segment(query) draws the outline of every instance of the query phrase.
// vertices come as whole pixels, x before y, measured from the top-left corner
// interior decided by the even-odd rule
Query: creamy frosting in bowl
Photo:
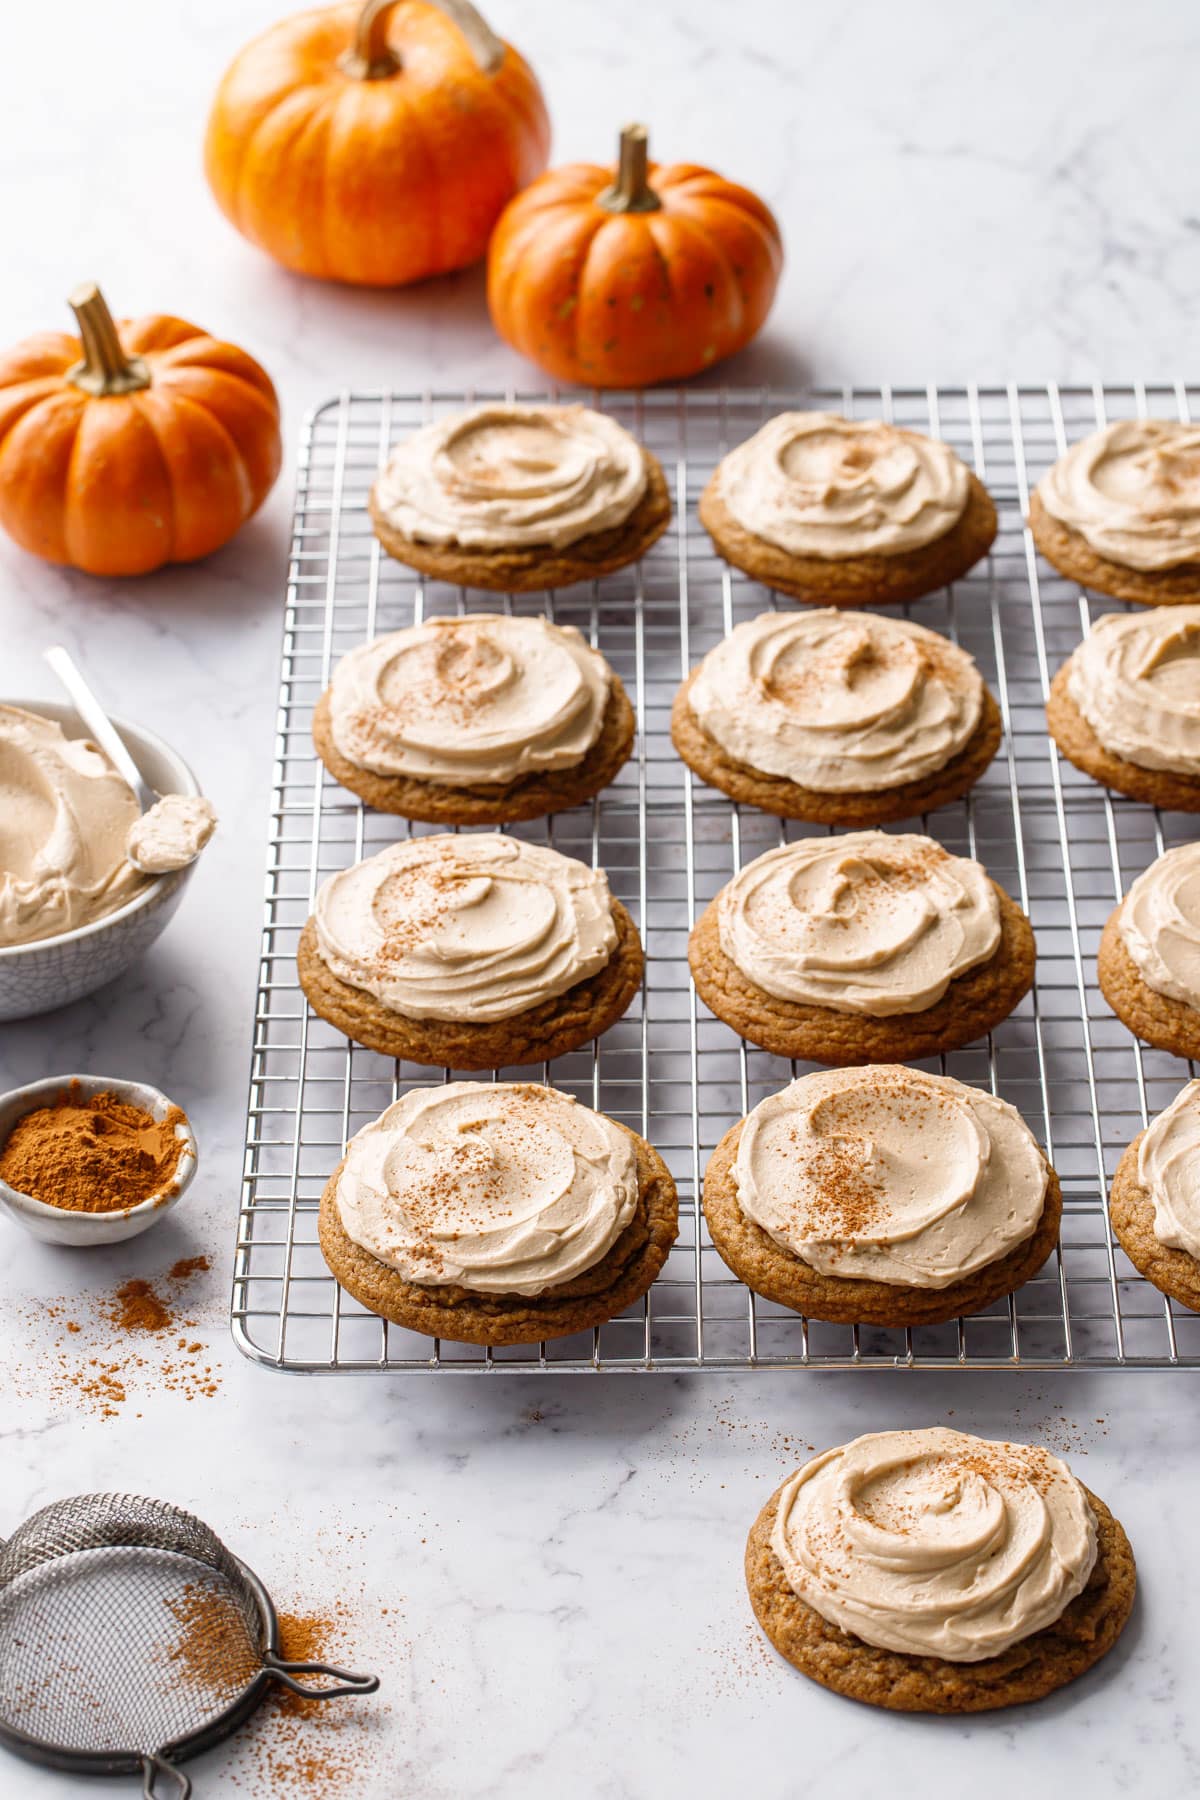
[[[732,1173],[740,1210],[779,1245],[822,1274],[934,1290],[945,1288],[1003,1257],[1031,1237],[1043,1214],[1049,1179],[1047,1164],[1033,1136],[1013,1107],[987,1092],[898,1064],[821,1071],[802,1077],[753,1108],[741,1127]]]
[[[1200,777],[1200,603],[1107,614],[1097,619],[1068,662],[1067,692],[1105,750],[1143,768]]]
[[[463,1082],[411,1090],[351,1139],[335,1192],[341,1224],[353,1242],[412,1282],[431,1287],[452,1285],[483,1293],[536,1296],[595,1267],[634,1218],[640,1192],[634,1139],[613,1122],[559,1091],[531,1084]]]
[[[982,864],[950,854],[929,837],[869,830],[835,837],[808,838],[774,848],[746,865],[721,892],[717,902],[718,935],[723,952],[751,982],[778,998],[876,1018],[923,1012],[943,997],[952,980],[995,955],[1001,936],[999,901]]]
[[[637,441],[608,415],[580,406],[537,406],[488,404],[438,420],[416,431],[393,452],[374,489],[375,508],[398,533],[421,542],[487,551],[543,546],[560,548],[625,523],[643,497],[647,483],[646,459]]]
[[[752,768],[825,793],[889,790],[942,769],[972,738],[982,715],[984,684],[972,657],[949,640],[908,620],[822,607],[802,613],[771,612],[740,624],[704,658],[688,690],[688,704],[700,728],[730,756]]]
[[[1200,1010],[1200,841],[1165,852],[1132,883],[1119,912],[1118,931],[1123,945],[1146,985],[1159,993]]]
[[[426,835],[398,843],[326,879],[316,897],[314,915],[320,955],[335,975],[407,1018],[485,1022],[512,1018],[586,979],[607,965],[617,942],[606,875],[560,853],[503,834]]]
[[[1086,1492],[1064,1463],[1043,1448],[986,1440],[943,1427],[871,1433],[814,1457],[780,1491],[770,1542],[791,1590],[828,1622],[881,1649],[969,1664],[994,1656],[1053,1624],[1086,1587],[1098,1554],[1096,1521]]]
[[[1200,426],[1164,420],[1121,420],[1097,431],[1071,447],[1049,470],[1036,489],[1046,513],[1081,536],[1103,558],[1128,568],[1151,573],[1200,561]]]
[[[854,421],[830,412],[788,412],[776,416],[721,461],[716,488],[731,516],[746,530],[792,554],[833,560],[914,551],[945,535],[962,518],[970,491],[967,467],[945,443],[878,421]]]
[[[386,776],[407,776],[437,785],[502,784],[532,773],[576,767],[600,735],[611,687],[611,670],[574,627],[559,627],[545,618],[481,613],[440,619],[385,635],[354,649],[338,662],[329,691],[330,727],[336,747],[352,764]]]
[[[147,881],[126,859],[126,839],[140,812],[133,791],[94,744],[82,738],[68,738],[56,720],[5,704],[0,707],[0,946],[16,946],[60,935],[108,915],[134,897]]]
[[[1190,1081],[1168,1107],[1150,1123],[1137,1149],[1137,1171],[1139,1184],[1148,1191],[1154,1211],[1153,1232],[1160,1242],[1200,1260],[1200,1081]]]

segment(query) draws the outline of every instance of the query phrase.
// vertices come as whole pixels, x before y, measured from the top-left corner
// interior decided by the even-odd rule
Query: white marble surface
[[[210,564],[130,585],[73,579],[1,545],[3,694],[51,694],[39,649],[58,638],[78,653],[111,705],[161,731],[196,764],[223,820],[178,920],[122,991],[2,1031],[3,1086],[78,1066],[150,1079],[187,1104],[202,1142],[202,1169],[185,1206],[125,1253],[57,1253],[4,1224],[0,1281],[0,1531],[65,1492],[119,1486],[158,1492],[200,1511],[297,1610],[344,1607],[353,1661],[383,1674],[380,1702],[335,1741],[359,1775],[302,1788],[286,1760],[271,1770],[269,1730],[193,1765],[200,1795],[328,1794],[433,1800],[804,1793],[1056,1793],[1084,1772],[1094,1794],[1192,1788],[1200,1775],[1196,1618],[1194,1377],[833,1377],[465,1381],[289,1381],[239,1360],[225,1325],[256,949],[289,482],[286,476],[258,521]],[[1200,223],[1196,216],[1193,94],[1200,65],[1197,20],[1189,4],[853,4],[496,0],[493,17],[537,65],[552,102],[558,157],[601,154],[621,120],[649,117],[660,152],[707,161],[759,187],[780,213],[791,257],[770,330],[730,375],[888,378],[1195,374]],[[758,1646],[739,1573],[743,1533],[763,1497],[804,1452],[864,1428],[948,1419],[988,1434],[1040,1437],[1066,1451],[1127,1523],[1141,1559],[1142,1599],[1122,1647],[1103,1671],[1038,1709],[971,1722],[890,1719],[822,1695]],[[279,11],[279,0],[208,0],[203,7],[65,0],[55,9],[8,6],[0,71],[0,166],[6,222],[0,341],[64,320],[62,297],[81,277],[100,277],[119,310],[175,310],[245,343],[265,360],[284,396],[289,450],[303,409],[342,384],[508,382],[522,372],[488,330],[477,273],[402,295],[345,294],[279,273],[232,234],[209,202],[198,167],[205,97],[236,44]],[[178,1255],[211,1256],[188,1317],[220,1388],[207,1398],[164,1387],[157,1345],[108,1419],[59,1380],[54,1353],[106,1357],[97,1301],[129,1272],[157,1277]],[[73,1782],[4,1762],[0,1792],[34,1800],[81,1791]]]

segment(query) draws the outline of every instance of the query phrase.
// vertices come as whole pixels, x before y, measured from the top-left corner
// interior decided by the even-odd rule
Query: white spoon
[[[93,738],[134,793],[143,816],[158,808],[160,816],[171,802],[179,817],[170,821],[174,828],[168,859],[157,858],[152,864],[140,859],[128,846],[125,852],[130,863],[144,873],[159,874],[188,865],[195,860],[210,837],[216,822],[208,801],[182,796],[160,796],[146,781],[122,739],[66,648],[58,644],[45,650],[45,659],[64,687],[77,712]]]

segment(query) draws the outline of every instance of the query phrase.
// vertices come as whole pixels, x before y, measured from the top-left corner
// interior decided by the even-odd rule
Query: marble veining
[[[326,1784],[330,1799],[507,1800],[864,1792],[1057,1795],[1085,1769],[1095,1794],[1189,1789],[1200,1777],[1194,1625],[1200,1593],[1189,1537],[1199,1470],[1187,1376],[847,1377],[289,1381],[240,1360],[225,1323],[255,970],[290,482],[286,475],[261,516],[208,564],[125,584],[76,578],[1,544],[4,694],[52,694],[40,648],[63,640],[114,708],[160,732],[196,767],[222,818],[177,918],[127,980],[54,1015],[1,1028],[0,1077],[5,1087],[78,1066],[151,1080],[189,1108],[202,1162],[188,1199],[152,1233],[117,1252],[59,1252],[3,1225],[0,1533],[62,1493],[115,1486],[161,1493],[199,1511],[294,1610],[344,1609],[346,1660],[382,1673],[382,1692],[354,1727],[358,1775]],[[723,375],[742,381],[1171,376],[1197,369],[1200,245],[1188,76],[1200,71],[1200,33],[1183,0],[1088,8],[893,6],[870,0],[815,12],[782,0],[647,7],[632,0],[494,0],[491,17],[534,61],[550,97],[558,158],[602,156],[625,118],[647,117],[659,155],[703,160],[758,187],[781,215],[790,259],[771,326]],[[489,332],[478,271],[398,295],[344,293],[278,272],[232,233],[208,200],[198,162],[205,97],[237,43],[287,9],[281,0],[217,0],[193,9],[65,0],[47,58],[45,9],[11,8],[0,72],[0,169],[7,219],[1,341],[65,322],[64,294],[83,277],[101,279],[116,311],[177,310],[258,352],[280,386],[290,455],[303,411],[342,385],[518,384],[527,373]],[[764,1496],[808,1451],[865,1429],[934,1422],[1049,1442],[1115,1507],[1141,1556],[1141,1600],[1121,1647],[1095,1674],[1035,1710],[962,1722],[884,1717],[827,1696],[782,1666],[754,1633],[740,1571],[742,1540]],[[203,1252],[213,1261],[183,1302],[196,1353],[151,1344],[109,1417],[81,1397],[70,1366],[118,1355],[102,1309],[116,1283]],[[200,1797],[303,1792],[269,1773],[259,1731],[192,1766]],[[77,1795],[78,1782],[4,1760],[0,1792],[19,1800]]]

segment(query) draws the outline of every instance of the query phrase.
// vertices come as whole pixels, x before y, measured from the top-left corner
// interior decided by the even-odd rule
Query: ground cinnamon
[[[172,1106],[162,1120],[106,1091],[85,1098],[77,1081],[50,1105],[36,1109],[17,1122],[0,1153],[0,1177],[13,1188],[47,1204],[67,1210],[103,1213],[126,1209],[169,1189],[184,1147],[175,1127],[186,1122],[181,1109]]]

